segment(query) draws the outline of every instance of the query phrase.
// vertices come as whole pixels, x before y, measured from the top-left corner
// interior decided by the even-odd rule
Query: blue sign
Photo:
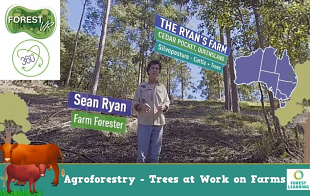
[[[91,111],[101,112],[103,113],[120,115],[125,116],[131,116],[132,106],[132,102],[128,100],[125,100],[113,98],[94,95],[86,94],[82,93],[70,92],[68,98],[68,107],[82,110]]]
[[[174,22],[173,21],[161,16],[156,14],[155,21],[155,27],[168,31],[178,36],[197,43],[204,47],[211,49],[217,52],[219,52],[227,56],[229,56],[230,50],[231,48],[217,41],[211,39],[197,32],[187,28]]]

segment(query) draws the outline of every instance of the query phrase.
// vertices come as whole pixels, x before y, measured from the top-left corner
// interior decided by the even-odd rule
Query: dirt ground
[[[260,145],[263,138],[259,131],[254,128],[248,128],[247,124],[263,122],[262,113],[258,107],[251,109],[246,109],[242,110],[243,115],[237,115],[223,112],[223,103],[217,102],[203,102],[187,101],[185,102],[175,102],[166,114],[167,124],[164,129],[163,143],[160,163],[236,163],[259,162],[271,162],[275,163],[288,162],[294,163],[302,161],[293,158],[270,154],[266,155],[263,153],[265,146]],[[53,143],[59,146],[62,150],[65,163],[134,163],[136,158],[137,142],[136,129],[137,131],[137,124],[135,116],[127,118],[127,128],[124,134],[76,128],[71,128],[70,123],[72,109],[67,107],[67,95],[58,96],[42,95],[38,93],[28,92],[19,92],[15,89],[21,98],[27,103],[29,110],[29,120],[32,126],[30,131],[26,133],[29,140],[34,144]],[[1,88],[4,92],[9,89]]]

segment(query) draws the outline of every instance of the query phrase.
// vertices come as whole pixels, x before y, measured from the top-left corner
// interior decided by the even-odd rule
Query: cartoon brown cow
[[[51,165],[54,171],[55,176],[53,182],[52,181],[53,186],[57,186],[59,183],[59,174],[58,159],[59,155],[61,155],[62,161],[63,164],[63,158],[62,153],[58,146],[53,144],[37,145],[33,145],[19,144],[15,143],[11,145],[10,143],[6,143],[1,146],[0,145],[0,150],[3,152],[4,162],[9,162],[12,164],[20,165],[39,164],[47,164]],[[62,174],[64,177],[64,171],[63,169]]]
[[[12,192],[10,186],[10,184],[13,178],[23,182],[25,182],[29,181],[29,185],[30,193],[37,193],[37,191],[35,189],[35,184],[40,178],[41,177],[45,177],[45,172],[48,167],[49,169],[49,165],[43,164],[20,165],[19,165],[12,164],[6,167],[5,172],[7,172],[8,176],[7,185],[7,192],[10,193]],[[32,190],[31,186],[33,186],[33,190]]]

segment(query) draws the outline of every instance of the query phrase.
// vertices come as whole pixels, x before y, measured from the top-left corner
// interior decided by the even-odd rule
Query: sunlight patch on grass
[[[216,126],[221,125],[221,123],[215,120],[211,121],[210,121],[209,125],[212,126]]]
[[[188,106],[188,109],[192,110],[193,108],[194,110],[195,106],[191,104],[191,105]]]
[[[219,118],[226,119],[237,120],[241,120],[242,118],[242,114],[230,112],[228,110],[226,113],[225,111],[222,115],[216,116]]]
[[[261,102],[252,102],[242,101],[238,104],[242,107],[245,108],[253,106],[257,107],[258,106],[262,107],[261,106]],[[270,106],[270,103],[266,102],[263,104],[266,106]]]
[[[261,122],[248,122],[245,124],[246,128],[247,128],[251,130],[263,131],[267,131],[267,129],[266,125]]]
[[[234,113],[229,111],[221,110],[213,113],[209,113],[208,115],[204,117],[202,122],[209,125],[224,129],[235,128],[243,128],[251,130],[263,131],[267,130],[266,126],[261,116],[249,115],[244,114],[240,113]]]

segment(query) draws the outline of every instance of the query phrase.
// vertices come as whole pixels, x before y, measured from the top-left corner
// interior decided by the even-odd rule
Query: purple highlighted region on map
[[[281,93],[287,96],[287,99],[289,99],[292,93],[296,86],[296,82],[295,84],[290,82],[284,81],[279,81],[278,88],[280,89]]]
[[[267,71],[271,72],[275,72],[275,70],[277,62],[277,58],[275,54],[274,54],[276,50],[273,48],[266,48],[264,52],[264,55],[262,60],[261,69]]]
[[[266,83],[268,87],[269,90],[273,92],[274,96],[275,94],[276,96],[277,90],[279,79],[279,74],[272,73],[263,71],[261,71],[260,74],[259,81],[262,81]]]
[[[291,81],[293,83],[297,83],[297,80],[296,75],[294,71],[292,66],[290,65],[289,61],[289,57],[287,56],[287,52],[285,49],[283,55],[282,59],[279,59],[278,61],[278,65],[275,72],[280,74],[280,80],[287,81]]]
[[[285,107],[285,101],[289,99],[297,84],[297,77],[292,66],[289,61],[286,49],[283,53],[282,58],[280,58],[275,55],[276,49],[269,47],[263,50],[259,49],[256,51],[251,53],[251,55],[237,58],[234,65],[236,78],[234,82],[238,85],[242,84],[246,84],[248,85],[253,82],[262,82],[266,84],[269,91],[273,92],[274,97],[280,101],[280,107]]]
[[[252,53],[251,58],[245,58],[247,57],[242,58],[238,58],[236,59],[235,64],[238,65],[238,70],[236,70],[237,66],[235,66],[235,73],[238,73],[239,76],[242,76],[240,77],[236,77],[235,83],[238,84],[248,84],[252,82],[258,81],[258,79],[260,71],[261,63],[263,52],[263,50],[262,49],[258,49],[257,51]],[[248,72],[250,71],[251,73]]]

